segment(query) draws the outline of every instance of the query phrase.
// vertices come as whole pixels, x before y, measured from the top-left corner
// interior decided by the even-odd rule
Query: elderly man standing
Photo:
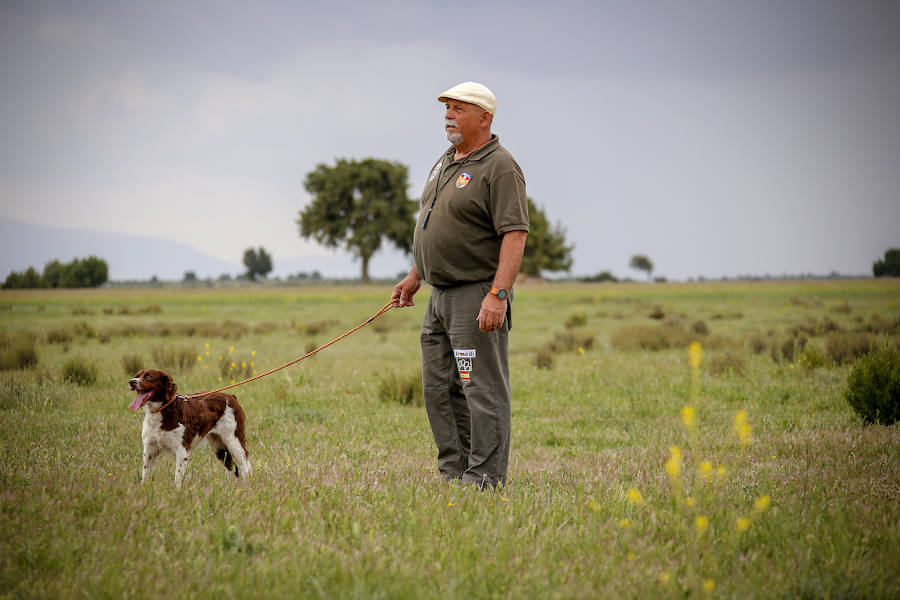
[[[394,287],[392,297],[401,306],[413,306],[413,297],[424,279],[432,288],[421,331],[424,402],[438,451],[438,469],[444,479],[495,487],[506,479],[510,439],[511,399],[508,362],[508,334],[511,318],[512,286],[519,269],[529,227],[524,175],[518,164],[490,130],[498,102],[490,90],[480,83],[464,82],[442,93],[437,100],[446,104],[445,129],[452,145],[437,161],[430,172],[421,199],[421,208],[414,236],[414,265],[408,275]]]

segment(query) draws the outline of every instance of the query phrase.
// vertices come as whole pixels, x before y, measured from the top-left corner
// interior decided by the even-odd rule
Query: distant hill
[[[41,272],[46,263],[54,259],[64,262],[93,255],[104,259],[109,264],[109,280],[148,280],[155,276],[161,280],[181,280],[186,270],[194,271],[198,278],[217,277],[225,272],[234,276],[244,271],[242,266],[218,259],[181,243],[150,237],[41,226],[0,218],[0,281],[12,271],[22,271],[31,266]]]
[[[186,271],[193,271],[199,279],[216,278],[225,273],[234,277],[246,271],[242,265],[221,260],[182,243],[152,237],[33,225],[0,217],[0,283],[13,271],[24,271],[31,265],[40,272],[48,261],[55,259],[64,262],[93,255],[105,259],[109,267],[110,281],[149,280],[154,276],[163,281],[182,280]],[[273,276],[284,277],[302,272],[310,274],[317,271],[323,276],[333,278],[359,278],[360,264],[343,251],[334,251],[315,257],[273,257]],[[370,265],[372,278],[395,278],[409,270],[410,259],[394,248],[387,248],[375,254]]]

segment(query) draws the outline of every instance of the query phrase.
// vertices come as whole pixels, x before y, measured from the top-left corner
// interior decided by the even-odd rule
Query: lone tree
[[[243,262],[247,269],[246,277],[250,280],[265,279],[268,273],[272,271],[272,261],[271,257],[261,245],[257,251],[252,248],[248,248],[244,253]]]
[[[645,255],[638,255],[640,254],[631,256],[630,267],[637,270],[647,271],[648,280],[651,279],[654,266],[651,260]]]
[[[559,224],[551,225],[544,211],[535,204],[531,197],[527,198],[530,225],[526,245],[521,264],[520,271],[530,276],[539,277],[542,271],[570,271],[573,262],[571,254],[574,246],[565,244],[565,229]]]
[[[876,261],[873,265],[873,273],[875,277],[881,277],[885,276],[894,277],[900,276],[900,248],[893,248],[886,251],[884,259]]]
[[[410,253],[415,224],[414,216],[419,204],[407,197],[407,168],[400,163],[370,158],[359,161],[338,159],[335,166],[320,164],[306,176],[305,188],[313,197],[312,202],[301,211],[297,221],[302,238],[311,238],[328,247],[336,248],[342,245],[362,262],[362,282],[369,283],[369,260],[381,248],[383,237],[406,253]]]

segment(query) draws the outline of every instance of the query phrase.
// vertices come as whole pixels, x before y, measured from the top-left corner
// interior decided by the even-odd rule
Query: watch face
[[[507,290],[503,289],[499,289],[497,293],[497,297],[502,300],[507,298],[507,294],[508,296]]]

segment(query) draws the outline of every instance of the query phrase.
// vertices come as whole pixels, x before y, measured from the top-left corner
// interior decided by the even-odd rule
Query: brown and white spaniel
[[[180,488],[184,479],[189,454],[192,448],[206,439],[215,455],[230,472],[233,467],[236,477],[245,478],[252,470],[245,444],[245,415],[235,396],[222,392],[215,393],[195,398],[176,396],[177,387],[171,376],[160,370],[144,369],[128,382],[137,395],[129,407],[133,411],[143,407],[145,413],[142,427],[143,459],[141,483],[145,481],[149,471],[162,451],[172,452],[175,457],[175,485]]]

